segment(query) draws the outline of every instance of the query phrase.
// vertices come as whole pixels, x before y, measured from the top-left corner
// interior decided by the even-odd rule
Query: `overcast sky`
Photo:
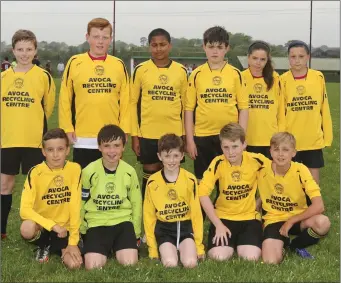
[[[116,40],[120,40],[130,43],[139,44],[141,36],[147,37],[149,32],[153,29],[159,27],[167,29],[173,37],[200,38],[205,30],[214,25],[222,25],[229,31],[233,33],[240,32],[251,36],[255,39],[265,40],[273,44],[282,44],[292,39],[300,39],[309,43],[310,21],[310,1],[201,1],[116,1]],[[19,29],[30,29],[35,33],[39,41],[50,41],[65,42],[69,45],[77,45],[84,42],[87,24],[94,17],[104,17],[113,23],[113,1],[16,1],[1,1],[1,40],[10,43],[13,33]],[[313,46],[327,45],[333,47],[340,47],[340,1],[313,1],[313,23],[312,42]]]

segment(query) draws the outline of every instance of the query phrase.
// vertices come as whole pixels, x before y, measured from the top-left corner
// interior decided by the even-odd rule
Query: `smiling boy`
[[[1,239],[6,238],[6,229],[8,218],[12,203],[12,194],[15,184],[15,175],[19,174],[21,167],[21,173],[26,175],[32,167],[42,162],[44,159],[41,149],[41,143],[42,137],[47,130],[47,120],[51,115],[53,111],[55,100],[55,85],[53,79],[49,73],[37,66],[32,64],[32,60],[37,52],[37,39],[33,32],[26,30],[17,30],[12,38],[12,43],[13,53],[16,59],[17,65],[8,69],[1,73],[1,186]]]
[[[106,264],[108,256],[114,251],[117,261],[123,265],[129,265],[136,264],[138,259],[137,240],[140,236],[141,230],[142,206],[142,198],[139,184],[135,169],[131,166],[121,159],[126,142],[126,138],[125,134],[121,128],[115,125],[106,125],[99,131],[97,139],[102,158],[90,163],[83,171],[82,181],[83,185],[82,192],[82,202],[81,217],[82,223],[80,231],[85,234],[84,239],[85,268],[89,270],[102,267]]]
[[[38,246],[36,253],[36,260],[42,263],[48,261],[50,252],[60,254],[64,264],[69,268],[79,268],[82,263],[81,255],[77,245],[79,240],[80,215],[81,195],[81,169],[79,165],[66,160],[66,158],[70,151],[69,142],[65,132],[61,129],[57,128],[48,131],[43,138],[43,147],[42,151],[47,161],[41,163],[30,170],[26,179],[22,193],[20,208],[20,215],[23,220],[20,230],[22,237],[28,241]]]
[[[112,26],[108,20],[101,18],[95,18],[88,23],[86,38],[90,48],[88,52],[76,55],[70,58],[64,71],[61,86],[59,102],[59,124],[66,132],[73,147],[73,160],[81,165],[82,168],[86,167],[89,163],[96,160],[101,157],[101,152],[99,152],[96,137],[100,129],[107,124],[112,124],[119,125],[126,133],[130,133],[129,94],[129,80],[125,65],[122,60],[107,54],[112,38]]]
[[[164,29],[159,28],[152,31],[148,36],[149,48],[151,55],[151,59],[136,66],[131,81],[131,104],[132,126],[132,148],[139,160],[143,166],[142,197],[144,197],[146,183],[150,175],[158,171],[163,167],[157,155],[158,149],[158,139],[169,131],[179,136],[184,136],[183,119],[183,101],[187,86],[187,71],[184,66],[170,59],[169,54],[172,47],[170,34]]]

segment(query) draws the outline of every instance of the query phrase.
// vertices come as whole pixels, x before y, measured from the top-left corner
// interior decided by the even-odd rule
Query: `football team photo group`
[[[11,43],[16,64],[1,72],[1,235],[2,249],[17,233],[35,265],[49,265],[52,257],[57,257],[64,269],[105,270],[110,260],[118,266],[136,266],[143,258],[158,263],[164,268],[198,269],[206,260],[225,265],[236,258],[242,262],[260,262],[265,265],[281,267],[284,262],[296,257],[305,262],[314,262],[316,254],[310,250],[313,245],[322,250],[333,224],[325,212],[328,208],[324,201],[325,187],[322,171],[326,164],[325,149],[332,147],[334,124],[327,89],[324,73],[308,66],[311,51],[307,43],[299,39],[291,41],[287,47],[288,70],[280,74],[275,71],[271,57],[271,47],[266,41],[256,40],[247,48],[247,69],[239,70],[225,59],[231,45],[229,34],[223,26],[212,26],[202,31],[202,46],[207,60],[189,73],[184,65],[171,58],[172,42],[170,32],[162,28],[152,29],[147,37],[150,59],[136,65],[130,75],[123,60],[107,53],[114,37],[112,24],[105,18],[93,18],[85,26],[89,51],[72,56],[65,66],[57,94],[55,79],[48,71],[32,63],[38,51],[38,43],[34,30],[20,29],[13,34]],[[18,188],[20,227],[15,231],[8,229],[13,211],[13,194]],[[142,172],[138,172],[136,164],[126,160],[124,154],[129,150],[134,153]],[[54,110],[58,118],[57,127],[47,126]],[[16,182],[19,174],[25,175],[24,185],[19,188]],[[194,163],[192,169],[184,166],[189,160]],[[147,254],[140,253],[143,247]]]

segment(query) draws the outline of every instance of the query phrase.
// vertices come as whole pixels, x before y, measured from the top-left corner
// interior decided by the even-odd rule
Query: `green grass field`
[[[47,264],[38,264],[34,259],[33,247],[21,239],[19,229],[20,225],[19,210],[20,196],[25,176],[18,176],[14,194],[13,206],[9,219],[8,232],[9,238],[1,242],[2,262],[1,282],[163,282],[294,282],[340,282],[340,276],[340,210],[340,156],[339,152],[340,106],[340,85],[336,83],[330,83],[327,85],[334,129],[334,139],[332,147],[324,151],[326,167],[321,171],[321,187],[326,209],[326,213],[331,220],[332,224],[328,237],[324,239],[316,246],[309,248],[310,252],[315,256],[316,260],[304,260],[293,254],[288,254],[283,263],[278,266],[267,266],[260,261],[256,263],[242,261],[235,257],[229,262],[218,263],[208,260],[201,262],[197,268],[192,270],[186,270],[181,267],[170,269],[163,268],[159,262],[148,259],[146,246],[143,245],[140,252],[141,258],[137,265],[133,267],[123,267],[118,265],[114,259],[109,260],[104,269],[88,272],[83,269],[76,271],[69,271],[62,264],[60,258],[53,256]],[[128,144],[123,158],[135,167],[141,177],[141,168]],[[49,123],[50,128],[57,126],[57,107]],[[187,157],[184,167],[193,172],[193,162]],[[58,93],[60,81],[56,80]],[[207,232],[205,232],[205,241],[207,236]]]

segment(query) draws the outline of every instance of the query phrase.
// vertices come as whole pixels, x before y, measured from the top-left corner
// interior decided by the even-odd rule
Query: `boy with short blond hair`
[[[178,256],[177,252],[179,249],[180,255],[180,260],[185,268],[192,268],[197,266],[197,258],[204,258],[204,248],[202,243],[203,233],[203,222],[197,188],[197,181],[194,175],[184,169],[180,168],[180,163],[184,155],[184,147],[182,139],[178,136],[174,134],[166,134],[159,139],[158,144],[158,156],[163,165],[163,169],[153,175],[148,179],[143,211],[144,225],[149,253],[149,258],[160,258],[162,263],[166,267],[175,267],[178,263]]]
[[[318,243],[319,239],[328,233],[330,226],[330,222],[327,216],[323,215],[324,206],[319,187],[306,166],[301,163],[291,161],[296,156],[296,141],[293,135],[287,132],[281,132],[276,134],[271,138],[270,145],[270,151],[273,161],[267,160],[264,166],[259,170],[258,177],[258,186],[262,202],[264,226],[264,240],[262,246],[262,253],[263,261],[267,263],[276,264],[280,263],[283,258],[283,248],[289,247],[303,257],[312,257],[304,248]],[[297,237],[290,242],[289,235],[297,235]]]
[[[47,130],[47,122],[53,111],[55,100],[55,85],[53,79],[50,74],[41,68],[33,64],[32,61],[37,52],[37,40],[35,34],[29,30],[17,30],[12,38],[12,44],[13,52],[17,62],[16,67],[11,67],[1,73],[1,186],[1,239],[6,238],[6,230],[8,218],[11,209],[12,201],[12,195],[15,184],[15,176],[19,174],[21,169],[21,173],[26,175],[31,168],[44,160],[41,148],[41,141],[42,137]]]
[[[34,167],[29,171],[22,194],[20,208],[20,215],[23,220],[20,230],[23,238],[38,246],[36,253],[36,260],[42,263],[48,261],[50,252],[60,254],[64,263],[69,269],[79,268],[82,263],[82,259],[77,245],[79,240],[80,213],[81,195],[81,169],[79,165],[66,160],[66,158],[70,150],[69,143],[66,133],[60,128],[50,130],[44,135],[42,151],[47,160]]]
[[[202,180],[199,186],[199,194],[201,204],[211,222],[208,238],[208,256],[213,259],[221,261],[230,259],[236,249],[239,257],[249,260],[257,260],[261,254],[262,233],[261,218],[256,208],[257,172],[263,165],[264,156],[260,154],[251,153],[244,151],[246,146],[244,129],[238,123],[229,123],[221,129],[219,137],[223,154],[214,158],[206,171]],[[217,196],[213,204],[209,197],[217,181],[219,182]]]

